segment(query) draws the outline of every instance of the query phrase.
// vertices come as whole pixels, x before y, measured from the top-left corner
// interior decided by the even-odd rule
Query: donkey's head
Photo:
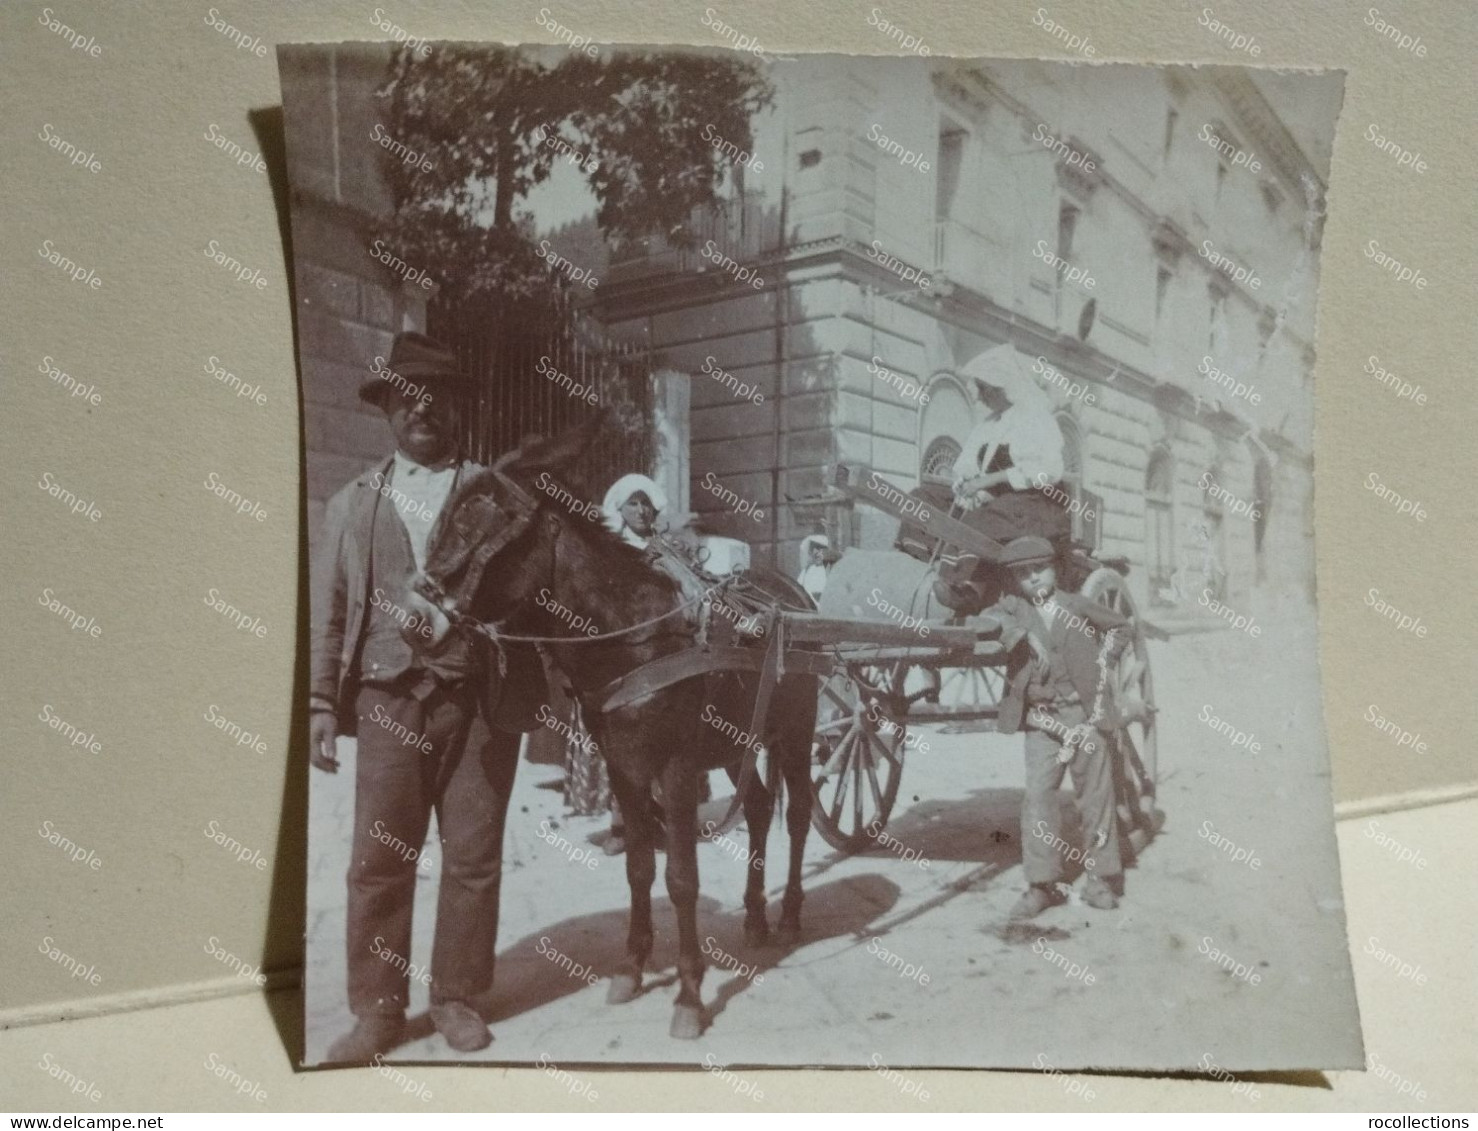
[[[553,549],[560,527],[567,522],[600,522],[600,508],[580,499],[553,476],[586,450],[600,430],[602,418],[598,416],[554,438],[531,440],[463,483],[448,504],[448,517],[415,584],[414,591],[453,621],[470,616],[482,621],[503,622],[552,581]]]

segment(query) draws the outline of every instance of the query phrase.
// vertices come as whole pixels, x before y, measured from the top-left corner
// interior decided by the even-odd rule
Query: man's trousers
[[[478,710],[472,687],[447,687],[409,672],[392,686],[364,685],[357,700],[358,732],[353,854],[348,876],[347,954],[349,1006],[357,1016],[398,1013],[408,1006],[413,903],[417,879],[440,873],[434,939],[429,972],[417,976],[429,985],[433,1005],[483,994],[492,988],[497,931],[505,815],[514,779],[521,736],[489,729]],[[440,861],[424,860],[421,853],[433,809],[437,817]]]

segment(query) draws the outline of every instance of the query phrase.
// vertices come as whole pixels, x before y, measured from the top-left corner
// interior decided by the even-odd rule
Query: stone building
[[[905,488],[947,469],[983,408],[959,371],[983,349],[1013,343],[1055,401],[1070,482],[1101,497],[1100,552],[1131,561],[1131,588],[1142,606],[1192,611],[1205,586],[1232,604],[1312,594],[1312,366],[1319,241],[1338,78],[1259,79],[1237,68],[1151,68],[825,56],[771,66],[778,98],[754,124],[753,153],[738,155],[729,201],[700,218],[697,245],[677,250],[657,240],[609,249],[595,311],[612,331],[647,337],[656,362],[691,377],[691,504],[713,528],[750,542],[757,554],[794,573],[800,539],[822,525],[845,545],[888,546],[896,525],[884,515],[804,502],[825,492],[827,469],[839,460],[864,461]],[[1305,96],[1313,126],[1282,121],[1271,100],[1292,105],[1289,91]],[[735,498],[765,512],[759,522]]]

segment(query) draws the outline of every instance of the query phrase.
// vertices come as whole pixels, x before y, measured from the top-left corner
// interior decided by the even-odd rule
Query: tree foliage
[[[597,60],[580,51],[564,51],[552,65],[549,53],[494,46],[448,44],[421,58],[414,49],[396,48],[387,80],[378,92],[388,135],[426,157],[430,168],[382,154],[395,211],[377,234],[404,261],[424,267],[452,296],[514,298],[545,294],[556,282],[536,246],[535,219],[523,205],[527,194],[572,152],[588,159],[572,166],[586,179],[597,203],[595,222],[615,243],[657,234],[679,247],[692,244],[686,222],[694,206],[712,203],[733,165],[710,141],[716,136],[743,150],[753,150],[750,118],[773,102],[773,86],[752,62],[715,55],[680,52],[603,53]]]

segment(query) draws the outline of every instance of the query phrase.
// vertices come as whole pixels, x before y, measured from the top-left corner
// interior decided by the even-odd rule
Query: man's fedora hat
[[[466,377],[459,368],[456,357],[446,346],[423,334],[403,331],[395,336],[388,360],[378,355],[371,365],[372,376],[361,385],[358,396],[365,401],[383,408],[390,393],[400,392],[413,398],[427,394],[429,384],[458,386],[466,384]]]
[[[1009,567],[1051,563],[1055,556],[1051,543],[1046,539],[1036,536],[1023,536],[1012,540],[1004,548],[1000,560],[1002,565]]]

